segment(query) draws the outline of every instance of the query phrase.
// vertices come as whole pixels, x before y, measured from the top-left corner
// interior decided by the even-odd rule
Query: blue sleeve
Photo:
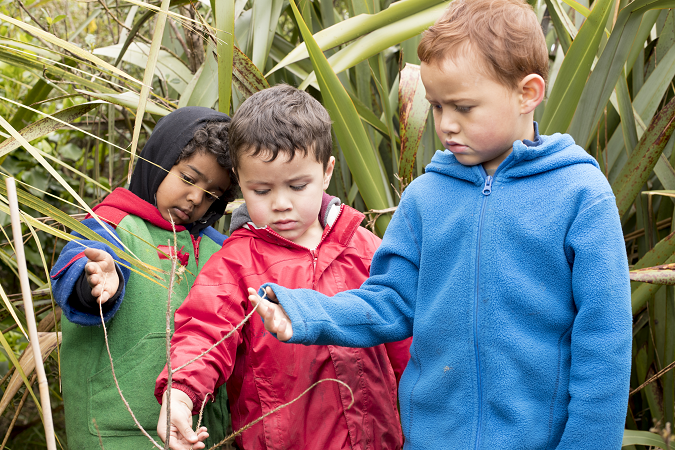
[[[405,194],[387,229],[380,246],[373,257],[370,276],[359,289],[342,292],[330,297],[308,289],[289,290],[274,284],[269,284],[292,321],[293,337],[289,342],[294,343],[327,345],[331,344],[352,347],[370,347],[378,344],[403,340],[412,335],[417,292],[421,241],[419,237],[420,223],[407,215],[407,204]]]
[[[595,442],[593,448],[619,449],[621,445],[627,408],[631,368],[632,330],[631,294],[626,253],[620,221],[614,197],[609,193],[578,214],[567,235],[566,246],[569,258],[573,259],[572,274],[573,297],[577,311],[572,328],[568,418],[565,429],[557,450],[568,450],[590,448],[588,436],[601,436],[602,446]]]
[[[80,239],[76,241],[71,241],[66,244],[50,273],[54,298],[69,321],[81,325],[100,325],[100,317],[80,310],[70,302],[71,295],[76,287],[77,282],[84,271],[84,267],[88,260],[83,252],[85,248],[95,248],[108,252],[118,264],[116,265],[122,275],[121,292],[118,300],[104,315],[104,320],[108,321],[114,316],[123,301],[125,287],[130,274],[128,263],[122,261],[106,243],[84,239],[80,234],[73,232],[72,234]],[[121,249],[121,247],[117,242],[117,234],[111,226],[102,227],[94,218],[84,220],[82,223]]]
[[[223,235],[213,228],[213,227],[210,226],[205,228],[202,232],[202,234],[207,236],[208,237],[217,244],[222,246],[227,236]]]

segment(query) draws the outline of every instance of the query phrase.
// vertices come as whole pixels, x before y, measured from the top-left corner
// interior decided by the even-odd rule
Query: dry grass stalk
[[[35,361],[35,369],[37,376],[40,393],[40,401],[42,405],[42,416],[44,425],[47,450],[56,450],[56,445],[49,393],[49,387],[42,361],[36,322],[27,271],[27,267],[21,231],[19,207],[14,177],[8,177],[6,181],[7,191],[7,197],[10,209],[10,214],[18,269],[27,323]]]

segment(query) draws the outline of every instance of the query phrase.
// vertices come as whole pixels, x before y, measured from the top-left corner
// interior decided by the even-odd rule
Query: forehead
[[[317,161],[313,153],[310,151],[305,154],[302,151],[296,150],[292,158],[290,152],[279,151],[275,160],[270,160],[273,152],[264,149],[256,155],[253,155],[253,150],[246,151],[239,158],[237,170],[242,180],[245,178],[250,179],[273,181],[281,181],[304,175],[312,175],[319,171],[323,172],[323,164]]]
[[[486,73],[481,56],[459,53],[454,56],[427,63],[422,62],[420,72],[421,78],[427,93],[427,98],[440,99],[449,96],[454,97],[482,95],[488,93],[494,94],[494,91],[507,91],[511,88],[506,87],[493,77]]]

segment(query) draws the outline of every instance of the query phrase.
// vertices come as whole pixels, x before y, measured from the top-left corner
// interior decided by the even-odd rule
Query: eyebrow
[[[459,102],[470,102],[475,100],[468,98],[449,98],[447,99],[442,99],[441,101],[445,103],[454,103],[452,104]],[[425,95],[425,99],[430,102],[433,100],[428,97],[428,95]]]
[[[300,175],[293,178],[292,179],[284,180],[284,182],[288,182],[291,183],[306,179],[311,177],[311,174],[303,174],[305,175]],[[267,181],[259,180],[249,180],[244,183],[248,185],[255,184],[265,185],[274,184]]]

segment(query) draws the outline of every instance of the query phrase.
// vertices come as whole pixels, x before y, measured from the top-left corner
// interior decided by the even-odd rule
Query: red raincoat
[[[306,346],[282,343],[266,331],[258,314],[254,314],[243,327],[208,354],[173,375],[173,387],[186,392],[195,404],[194,413],[199,411],[205,396],[226,382],[234,430],[241,428],[269,411],[294,399],[318,380],[336,378],[352,388],[355,401],[351,409],[346,409],[352,399],[348,388],[334,382],[323,382],[292,404],[265,418],[237,438],[237,444],[244,449],[400,449],[403,441],[397,409],[397,384],[409,358],[409,340],[362,349],[333,346]],[[310,288],[328,295],[359,287],[368,276],[373,254],[381,240],[360,226],[364,215],[343,204],[333,226],[325,226],[321,242],[315,250],[310,250],[285,239],[270,229],[239,228],[225,242],[223,248],[206,263],[186,299],[175,315],[175,333],[172,339],[171,359],[172,367],[177,367],[203,352],[242,321],[252,307],[247,294],[247,287],[257,287],[266,282],[276,282],[290,288]],[[167,383],[166,367],[157,380],[155,394],[160,402]]]

